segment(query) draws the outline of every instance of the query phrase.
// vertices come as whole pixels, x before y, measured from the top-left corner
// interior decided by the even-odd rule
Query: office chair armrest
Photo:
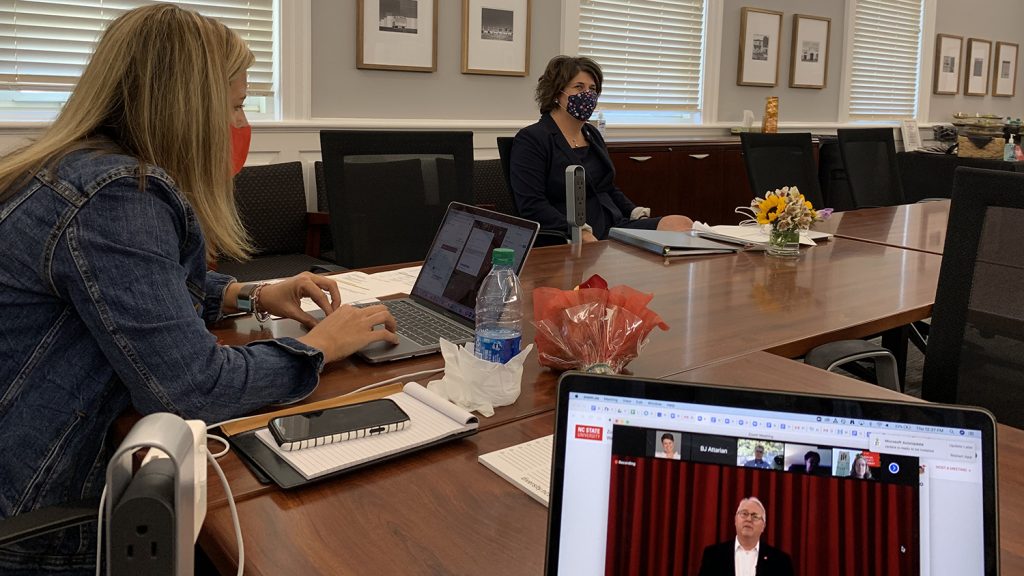
[[[841,340],[820,345],[809,351],[804,358],[805,363],[831,372],[836,368],[840,368],[845,364],[864,359],[872,359],[875,363],[875,373],[877,385],[899,392],[901,391],[899,375],[895,358],[890,350],[863,340]]]
[[[340,265],[326,264],[319,264],[311,267],[308,271],[318,274],[335,274],[349,271],[349,269]]]
[[[330,214],[325,212],[306,212],[306,246],[305,253],[315,258],[320,258],[321,231],[321,227],[330,225]]]
[[[23,540],[33,538],[54,531],[75,526],[96,520],[98,512],[99,499],[91,499],[51,506],[20,514],[0,521],[0,546],[5,546]]]
[[[569,238],[567,234],[559,231],[551,230],[540,230],[534,244],[535,247],[540,247],[558,245],[569,243]]]

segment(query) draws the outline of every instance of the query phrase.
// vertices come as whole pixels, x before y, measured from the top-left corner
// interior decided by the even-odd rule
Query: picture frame
[[[737,81],[737,85],[775,87],[778,82],[779,56],[779,46],[783,13],[782,12],[749,7],[742,7],[741,12],[740,45]]]
[[[967,42],[965,65],[965,95],[976,96],[983,96],[987,94],[989,81],[990,60],[992,44],[987,40],[976,38],[969,38]]]
[[[796,88],[824,89],[827,84],[831,18],[799,14],[794,14],[791,53],[789,87]]]
[[[943,34],[937,34],[936,40],[933,82],[933,93],[937,95],[953,95],[958,94],[959,90],[962,65],[962,52],[963,40],[962,36]]]
[[[996,42],[995,55],[993,60],[992,81],[992,95],[1002,97],[1015,97],[1016,72],[1018,61],[1018,43]]]
[[[531,0],[463,0],[462,25],[462,73],[507,76],[526,76],[529,70]]]
[[[357,0],[357,69],[367,69],[430,72],[436,71],[437,45],[438,0]]]

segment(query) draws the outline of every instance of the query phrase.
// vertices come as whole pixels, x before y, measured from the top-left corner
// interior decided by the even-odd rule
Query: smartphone
[[[410,424],[409,417],[393,400],[385,398],[306,413],[278,417],[270,420],[268,427],[281,449],[288,451],[329,444],[346,440],[367,437],[404,429]]]

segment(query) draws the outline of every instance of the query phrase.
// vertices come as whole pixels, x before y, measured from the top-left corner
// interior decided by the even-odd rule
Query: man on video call
[[[735,517],[736,539],[705,547],[698,576],[793,576],[794,572],[791,559],[788,554],[776,548],[760,543],[760,537],[766,525],[766,510],[758,498],[751,496],[740,501]]]
[[[746,460],[744,464],[745,467],[751,467],[765,469],[769,469],[772,467],[770,463],[763,459],[765,450],[763,445],[756,445],[754,451],[754,458]]]

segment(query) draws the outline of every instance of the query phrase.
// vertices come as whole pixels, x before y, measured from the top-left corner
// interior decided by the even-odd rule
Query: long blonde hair
[[[110,137],[122,152],[138,159],[141,169],[150,164],[163,168],[173,179],[195,211],[206,240],[208,259],[220,254],[243,260],[251,253],[248,237],[238,217],[233,196],[231,161],[229,81],[242,76],[255,59],[243,40],[226,26],[210,18],[170,4],[157,4],[129,11],[112,22],[102,36],[73,93],[52,125],[34,142],[0,159],[0,203],[8,199],[37,171],[53,165],[71,151],[84,148],[102,148],[99,136]],[[140,190],[144,190],[145,178],[141,178]]]

